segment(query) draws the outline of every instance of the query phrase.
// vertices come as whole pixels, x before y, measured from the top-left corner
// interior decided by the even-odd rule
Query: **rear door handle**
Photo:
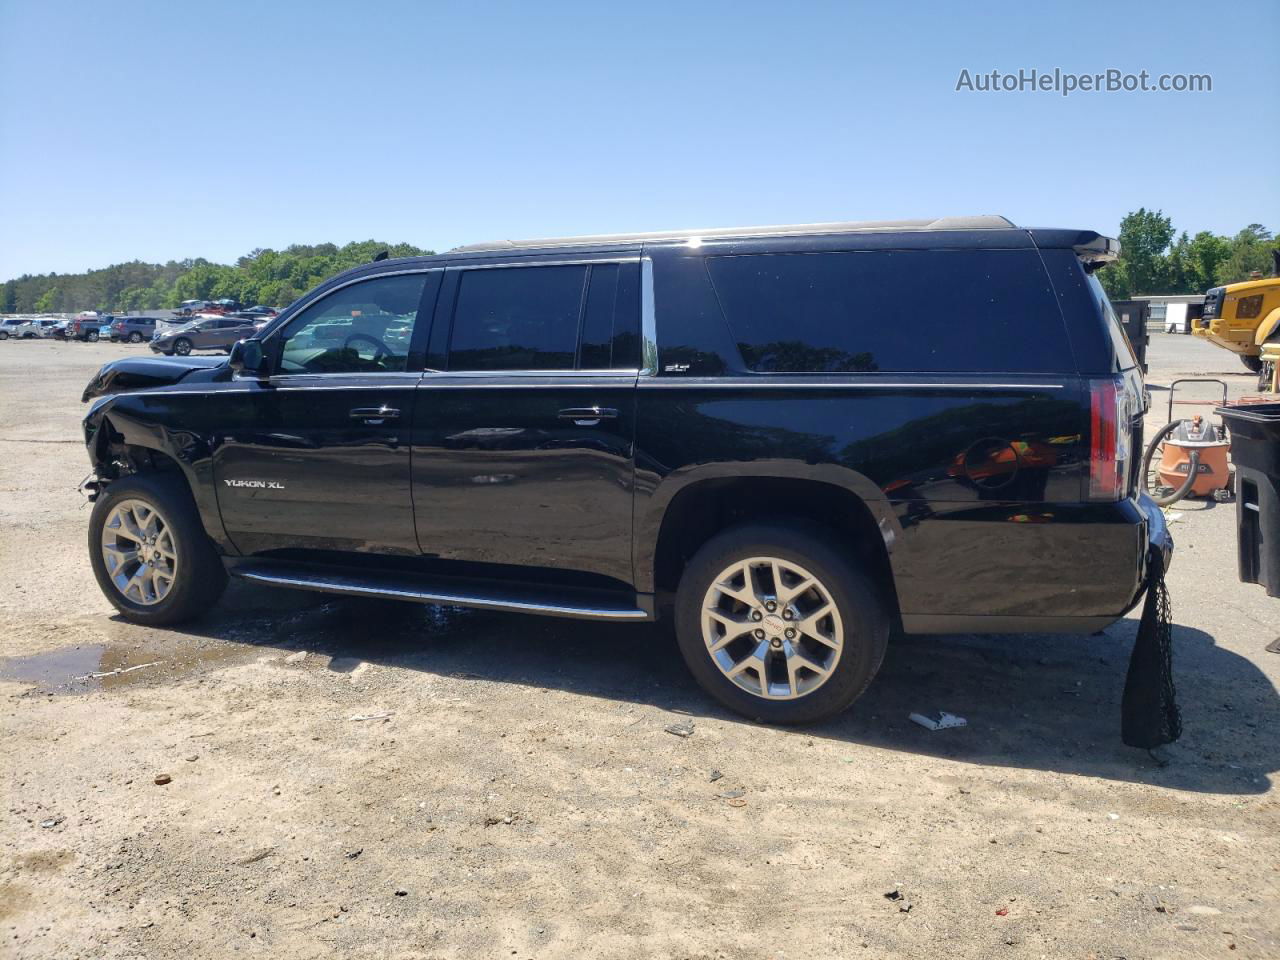
[[[568,408],[560,410],[558,414],[558,418],[573,420],[576,426],[593,426],[599,424],[604,419],[616,419],[619,413],[616,409],[597,406]]]
[[[379,425],[388,420],[398,419],[400,415],[400,410],[384,405],[377,407],[371,407],[355,408],[351,410],[349,415],[353,419],[361,420],[370,425]]]

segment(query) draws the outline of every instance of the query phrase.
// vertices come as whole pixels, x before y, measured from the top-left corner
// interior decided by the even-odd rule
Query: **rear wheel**
[[[174,343],[172,349],[172,353],[181,356],[188,356],[192,351],[192,343],[189,339],[185,338],[178,338]]]
[[[844,711],[867,687],[883,659],[888,639],[888,617],[871,580],[815,530],[781,523],[758,523],[733,528],[711,539],[690,561],[682,577],[677,598],[676,625],[679,646],[689,668],[702,687],[727,708],[754,719],[783,724],[811,723]]]
[[[174,474],[152,473],[134,475],[111,483],[97,500],[90,518],[88,542],[94,575],[107,598],[129,621],[149,625],[168,625],[201,616],[216,602],[226,585],[226,573],[214,547],[205,532],[184,480]]]
[[[1260,356],[1241,355],[1240,357],[1243,364],[1250,372],[1257,373],[1261,371],[1263,362]]]
[[[2,330],[0,330],[0,341],[8,340],[9,336],[9,332]]]

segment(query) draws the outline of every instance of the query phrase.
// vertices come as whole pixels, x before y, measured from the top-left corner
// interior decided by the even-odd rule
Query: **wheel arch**
[[[891,561],[892,551],[903,531],[884,493],[866,476],[836,465],[813,465],[790,463],[714,464],[667,477],[655,490],[642,517],[637,517],[635,564],[638,590],[670,597],[686,564],[699,547],[727,527],[754,520],[800,520],[817,524],[840,535],[888,591],[895,614],[897,605]]]
[[[1262,347],[1274,335],[1280,335],[1280,306],[1268,313],[1258,327],[1255,336],[1255,346]]]
[[[130,473],[165,472],[181,476],[191,496],[206,532],[224,553],[235,553],[234,548],[223,526],[213,484],[212,463],[207,443],[204,438],[190,432],[173,430],[162,425],[145,421],[116,406],[111,407],[85,423],[91,463],[99,479],[107,482]]]

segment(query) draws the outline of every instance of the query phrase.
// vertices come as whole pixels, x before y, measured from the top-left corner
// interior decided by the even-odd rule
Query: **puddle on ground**
[[[428,640],[441,641],[463,635],[486,617],[504,617],[455,608],[329,598],[306,593],[302,603],[245,617],[242,611],[206,621],[210,634],[201,636],[177,632],[148,631],[147,640],[139,641],[134,627],[115,617],[102,623],[103,642],[64,647],[24,656],[0,657],[0,680],[31,684],[36,695],[63,695],[155,685],[273,654],[283,654],[302,649],[339,658],[398,660],[418,654]]]
[[[264,652],[257,648],[215,640],[194,641],[183,637],[183,640],[154,647],[132,647],[103,643],[66,647],[25,656],[0,657],[0,681],[14,681],[33,685],[37,694],[63,695],[147,685],[191,675],[213,666],[249,659]]]

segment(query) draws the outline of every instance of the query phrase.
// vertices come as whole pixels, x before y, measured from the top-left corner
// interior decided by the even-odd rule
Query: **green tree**
[[[1251,278],[1254,272],[1264,277],[1271,273],[1273,263],[1270,251],[1274,238],[1269,230],[1262,225],[1257,223],[1248,225],[1229,241],[1229,254],[1222,265],[1221,274],[1221,282],[1226,283],[1240,282]]]
[[[1136,212],[1130,213],[1121,221],[1119,239],[1121,246],[1121,255],[1125,263],[1127,279],[1133,295],[1167,292],[1160,288],[1170,279],[1169,266],[1165,256],[1175,233],[1171,220],[1160,211],[1150,211],[1140,207]]]
[[[48,313],[56,311],[60,295],[58,287],[55,286],[48,289],[35,301],[34,308],[37,313]]]
[[[1191,241],[1188,251],[1191,263],[1192,281],[1192,292],[1203,292],[1220,283],[1223,266],[1230,254],[1230,244],[1225,238],[1217,236],[1208,231],[1200,231]]]

